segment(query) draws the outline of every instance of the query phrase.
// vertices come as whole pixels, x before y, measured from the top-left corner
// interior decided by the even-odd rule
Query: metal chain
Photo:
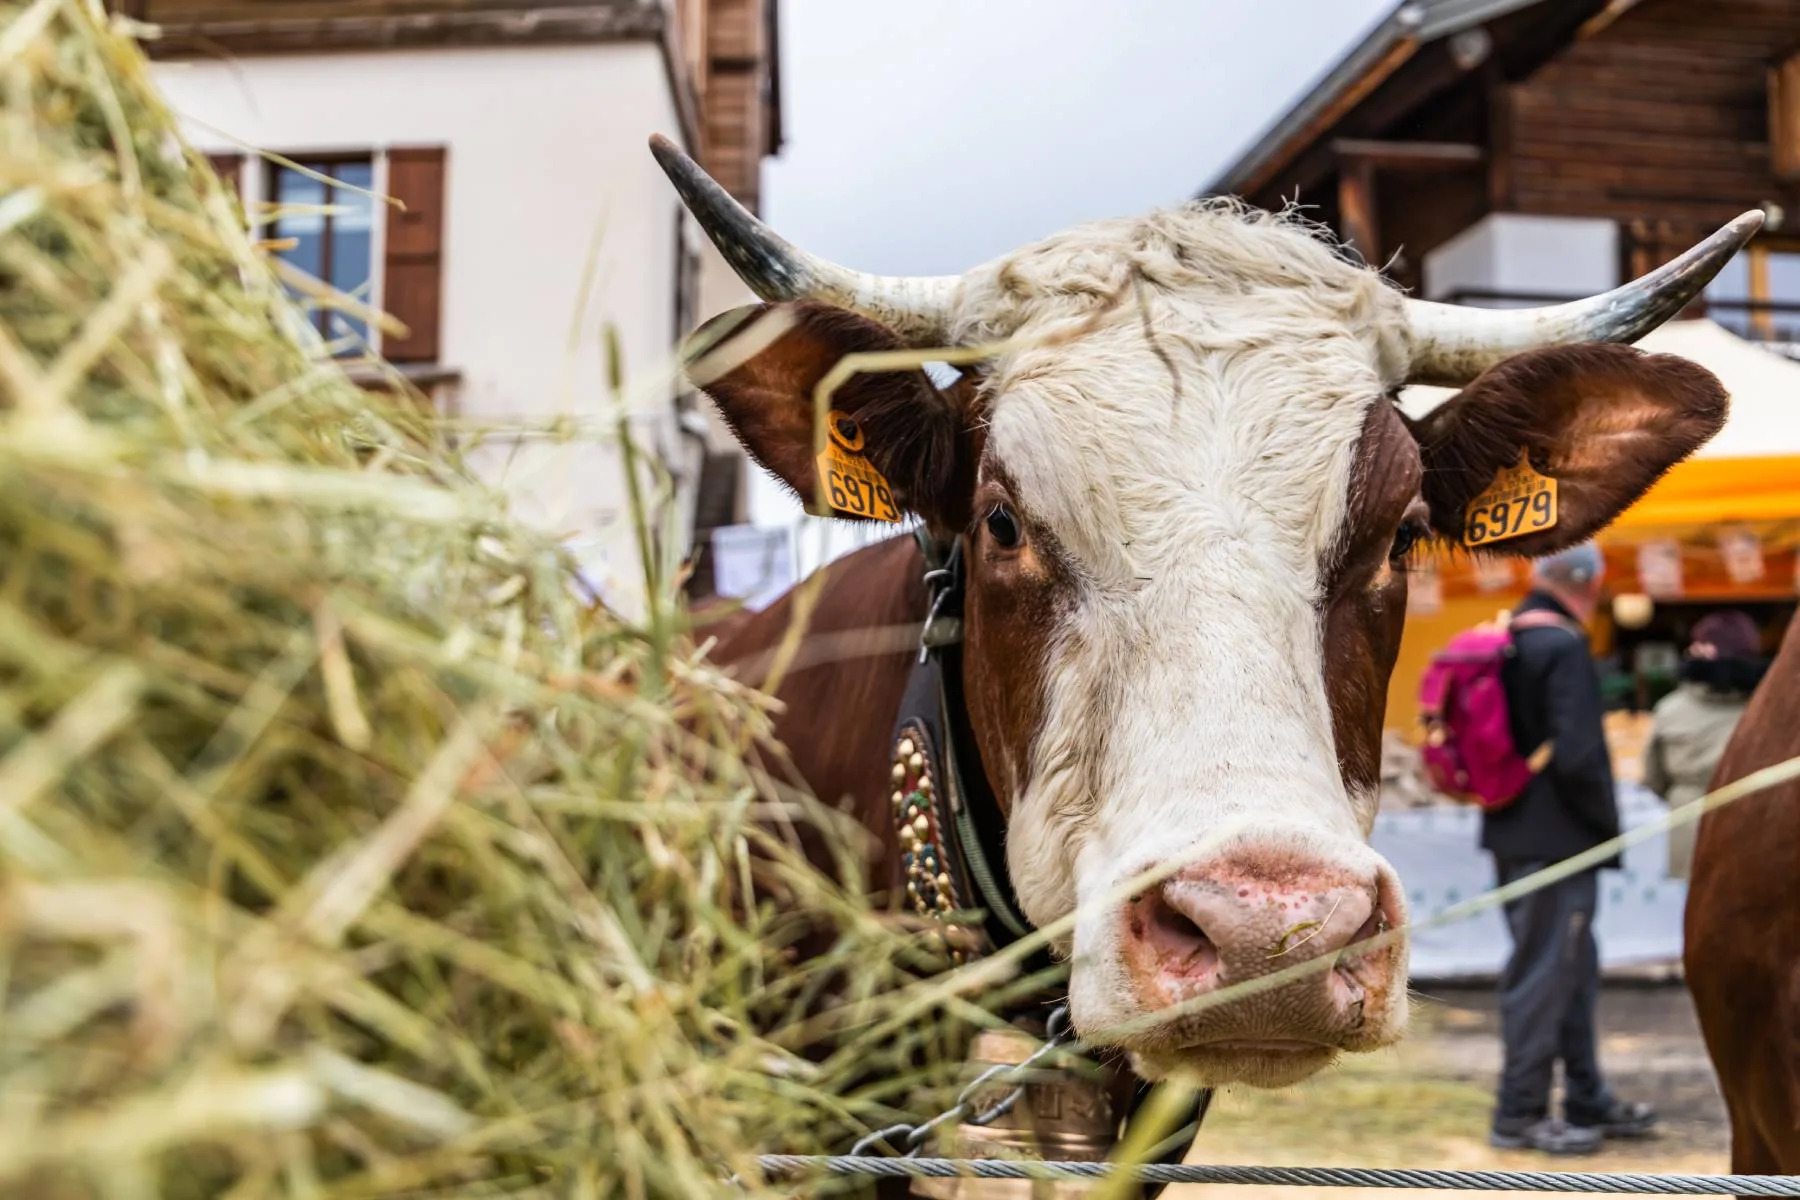
[[[992,1159],[970,1160],[769,1155],[758,1160],[769,1177],[794,1178],[822,1172],[838,1176],[1058,1180],[1105,1179],[1121,1176],[1152,1184],[1199,1183],[1325,1187],[1682,1195],[1800,1196],[1800,1176],[1759,1175],[1702,1175],[1405,1169],[1129,1164],[1081,1161],[1059,1162]]]
[[[1016,1083],[998,1102],[978,1111],[973,1107],[977,1094],[991,1084],[1025,1075],[1049,1057],[1073,1035],[1067,1003],[1056,1006],[1048,1016],[1044,1043],[1018,1064],[997,1064],[984,1071],[961,1090],[953,1107],[918,1125],[900,1123],[872,1132],[854,1144],[847,1157],[882,1157],[876,1153],[878,1147],[903,1147],[902,1155],[911,1159],[942,1126],[953,1123],[984,1127],[1010,1112],[1025,1092],[1025,1082]]]

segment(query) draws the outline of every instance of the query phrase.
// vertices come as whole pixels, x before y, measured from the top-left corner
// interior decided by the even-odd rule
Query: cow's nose
[[[1136,898],[1127,913],[1125,939],[1138,981],[1167,1002],[1185,999],[1315,958],[1336,953],[1379,932],[1383,926],[1380,881],[1327,868],[1282,872],[1275,878],[1252,874],[1227,861],[1192,865]],[[1302,979],[1291,986],[1308,993],[1330,1013],[1347,1013],[1364,998],[1356,971],[1339,969]]]

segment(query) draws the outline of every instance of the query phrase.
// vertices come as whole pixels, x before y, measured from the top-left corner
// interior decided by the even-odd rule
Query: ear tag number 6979
[[[1528,452],[1522,449],[1517,464],[1500,472],[1490,486],[1471,501],[1465,511],[1463,540],[1466,547],[1474,548],[1551,529],[1558,521],[1557,481],[1536,471],[1531,465]]]
[[[900,522],[901,514],[887,480],[863,455],[864,435],[856,419],[834,408],[827,416],[827,443],[816,459],[816,469],[831,509],[842,514],[890,522]]]

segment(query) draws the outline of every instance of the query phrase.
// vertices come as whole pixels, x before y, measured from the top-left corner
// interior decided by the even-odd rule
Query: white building
[[[672,375],[673,344],[704,316],[750,299],[685,214],[645,146],[652,132],[675,138],[754,210],[762,157],[780,146],[775,0],[628,0],[551,4],[533,0],[125,0],[125,12],[162,30],[150,47],[158,79],[193,140],[238,187],[249,211],[273,201],[271,235],[288,262],[398,318],[408,333],[397,337],[336,310],[316,313],[320,332],[347,356],[374,352],[400,368],[452,419],[490,432],[470,461],[514,495],[518,513],[560,532],[606,593],[628,606],[641,581],[604,362],[609,328],[622,352],[637,444],[665,464],[672,487],[667,529],[684,550],[699,531],[738,519],[744,506],[741,455]],[[535,432],[560,417],[574,418],[580,434],[562,444]]]

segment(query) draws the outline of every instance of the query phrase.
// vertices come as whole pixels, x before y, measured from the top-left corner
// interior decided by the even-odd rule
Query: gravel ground
[[[1485,1140],[1501,1050],[1492,991],[1430,988],[1417,994],[1413,1031],[1402,1045],[1390,1051],[1351,1058],[1316,1080],[1281,1093],[1236,1089],[1221,1095],[1189,1161],[1242,1164],[1525,1169],[1718,1173],[1728,1170],[1728,1125],[1686,991],[1678,986],[1610,986],[1603,992],[1600,1009],[1603,1065],[1621,1097],[1648,1100],[1664,1115],[1659,1134],[1647,1140],[1610,1143],[1600,1155],[1585,1159],[1550,1159],[1530,1153],[1494,1151]],[[1303,1194],[1303,1189],[1191,1186],[1164,1193],[1185,1200],[1227,1195],[1239,1200],[1278,1200]],[[1377,1195],[1357,1189],[1333,1189],[1332,1196]]]

